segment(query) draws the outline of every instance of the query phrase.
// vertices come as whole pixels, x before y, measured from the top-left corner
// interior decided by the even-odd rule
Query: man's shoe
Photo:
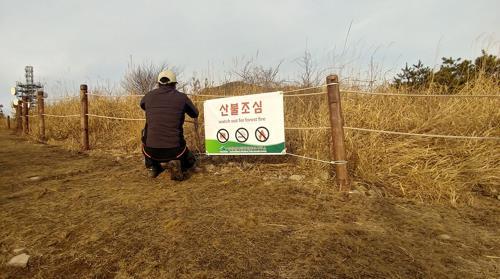
[[[193,173],[202,173],[203,171],[203,169],[197,166],[194,166],[190,168],[189,171]]]
[[[178,181],[183,181],[184,179],[184,175],[181,168],[181,162],[178,160],[173,160],[168,163],[171,175],[171,180]]]
[[[156,178],[162,171],[162,170],[155,168],[148,168],[148,176],[151,178]]]

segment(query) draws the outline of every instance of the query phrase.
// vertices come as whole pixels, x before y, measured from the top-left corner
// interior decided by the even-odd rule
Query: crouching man
[[[168,162],[171,173],[171,180],[183,181],[186,172],[194,166],[196,160],[193,154],[187,147],[183,132],[183,126],[186,114],[192,118],[197,118],[199,114],[197,109],[187,95],[176,90],[176,86],[177,82],[175,73],[169,70],[163,70],[158,77],[158,88],[147,93],[142,99],[139,106],[145,111],[146,117],[146,125],[142,133],[143,151],[145,159],[145,164],[151,178],[155,178],[164,170],[160,163]]]

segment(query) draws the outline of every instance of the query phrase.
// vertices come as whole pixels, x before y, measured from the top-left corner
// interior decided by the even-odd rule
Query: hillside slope
[[[108,278],[325,278],[494,278],[500,274],[500,201],[489,198],[479,199],[475,205],[455,208],[444,205],[420,204],[407,200],[335,192],[326,182],[313,179],[293,181],[282,175],[279,167],[269,166],[268,171],[235,162],[230,166],[216,166],[193,176],[186,182],[171,182],[164,173],[156,181],[146,178],[140,158],[131,156],[111,157],[105,154],[87,154],[71,153],[58,147],[28,142],[0,130],[0,278],[38,278],[87,277]],[[7,267],[6,263],[13,255],[13,249],[24,247],[31,256],[27,269]]]

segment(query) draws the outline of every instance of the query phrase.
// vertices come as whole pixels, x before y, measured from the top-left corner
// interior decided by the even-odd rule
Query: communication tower
[[[37,99],[36,96],[38,90],[43,89],[43,87],[40,82],[34,83],[34,75],[33,66],[25,66],[25,83],[20,82],[16,82],[16,86],[12,90],[12,94],[18,98],[27,97],[29,103],[35,104]]]

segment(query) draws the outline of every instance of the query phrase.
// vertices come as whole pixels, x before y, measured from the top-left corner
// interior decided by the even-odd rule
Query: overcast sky
[[[293,79],[297,72],[297,60],[307,47],[320,67],[333,67],[331,72],[339,71],[335,67],[344,66],[349,69],[341,74],[363,76],[372,58],[381,72],[400,69],[406,61],[413,63],[420,59],[427,65],[435,65],[444,56],[473,58],[479,55],[482,48],[487,48],[492,54],[499,55],[500,0],[459,1],[453,0],[353,0],[349,1],[325,0],[219,0],[203,1],[185,0],[131,1],[127,0],[43,1],[18,1],[0,0],[0,103],[8,104],[12,98],[10,88],[15,82],[24,80],[24,65],[34,65],[35,79],[45,84],[49,94],[56,95],[65,89],[77,91],[79,83],[88,83],[91,87],[97,83],[119,84],[130,60],[139,63],[145,61],[164,62],[184,68],[182,78],[186,80],[193,76],[208,77],[216,81],[232,70],[235,62],[255,58],[259,64],[270,66],[282,62],[282,78]]]

